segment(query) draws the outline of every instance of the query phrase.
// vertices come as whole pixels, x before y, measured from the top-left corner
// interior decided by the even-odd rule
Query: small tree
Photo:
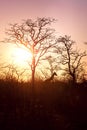
[[[2,68],[1,72],[2,70],[2,74],[4,74],[3,78],[4,76],[6,80],[8,79],[9,80],[16,79],[16,81],[21,81],[22,78],[21,78],[26,71],[28,69],[24,69],[20,70],[19,67],[15,66],[15,64],[11,64],[5,65],[3,64]]]
[[[52,75],[53,73],[58,71],[58,63],[56,62],[57,60],[56,56],[57,57],[54,52],[54,56],[52,52],[52,56],[50,55],[46,57],[47,61],[47,66],[44,66],[44,70],[42,67],[41,72],[43,77],[44,76],[46,79],[50,76],[48,75]]]
[[[73,40],[72,41],[70,36],[66,36],[66,34],[64,37],[60,37],[58,40],[59,43],[61,43],[60,46],[61,57],[61,61],[62,65],[63,65],[67,66],[63,69],[72,77],[73,83],[76,83],[79,75],[80,73],[83,69],[82,70],[83,65],[82,58],[85,58],[83,57],[87,56],[86,52],[85,51],[83,52],[82,53],[77,50],[75,50],[73,46],[75,42]]]
[[[9,42],[14,43],[18,45],[22,45],[30,51],[31,51],[32,55],[31,72],[32,70],[32,87],[34,87],[34,81],[35,71],[37,66],[43,58],[44,60],[45,58],[45,57],[49,52],[50,51],[52,50],[53,47],[56,43],[55,39],[53,35],[54,31],[55,30],[50,28],[51,23],[55,21],[54,19],[48,18],[37,18],[36,21],[34,21],[31,19],[26,20],[21,24],[20,25],[16,23],[17,24],[10,24],[10,28],[7,32],[7,33],[10,37],[8,38]],[[51,50],[50,49],[51,47]]]

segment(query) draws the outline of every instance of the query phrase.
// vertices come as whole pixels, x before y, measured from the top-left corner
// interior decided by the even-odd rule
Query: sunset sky
[[[86,45],[82,43],[87,42],[87,0],[0,0],[0,40],[4,40],[3,39],[5,36],[5,29],[10,27],[8,25],[8,24],[17,22],[19,23],[24,19],[32,18],[34,19],[38,17],[50,17],[54,18],[58,20],[53,26],[56,30],[58,34],[58,36],[62,35],[70,35],[72,38],[73,41],[74,39],[77,43],[79,48],[81,48],[87,50],[87,45]],[[0,47],[0,54],[1,56],[2,50],[5,54],[8,52],[10,53],[8,45],[6,45],[2,44]],[[5,50],[4,52],[3,50]]]

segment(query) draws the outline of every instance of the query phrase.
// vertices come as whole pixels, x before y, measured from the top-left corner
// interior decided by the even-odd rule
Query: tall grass
[[[75,88],[72,84],[61,81],[51,82],[46,83],[42,81],[35,81],[35,93],[34,97],[35,99],[33,107],[32,104],[32,100],[31,102],[32,96],[32,86],[30,82],[18,82],[15,80],[9,80],[1,79],[0,82],[0,125],[1,129],[13,129],[11,130],[18,129],[28,129],[35,130],[33,129],[43,130],[50,129],[54,130],[61,129],[59,130],[68,129],[82,129],[87,128],[87,103],[87,91],[86,84],[87,86],[86,82],[84,88],[84,84],[78,84]]]

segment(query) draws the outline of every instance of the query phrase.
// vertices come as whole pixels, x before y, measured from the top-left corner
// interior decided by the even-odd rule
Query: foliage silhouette
[[[57,81],[54,83],[48,83],[44,84],[42,81],[38,81],[37,80],[35,90],[36,88],[35,94],[36,100],[35,98],[34,112],[32,116],[31,94],[31,87],[32,89],[31,83],[23,83],[25,82],[20,83],[16,83],[16,81],[12,82],[7,80],[2,80],[1,78],[0,83],[0,128],[3,129],[40,129],[38,130],[44,129],[42,130],[49,129],[55,129],[53,130],[62,129],[83,129],[83,128],[87,129],[87,105],[85,101],[87,100],[87,92],[86,94],[87,87],[83,87],[85,86],[83,84],[78,84],[78,88],[73,88],[72,85],[74,84],[71,84],[71,85],[65,82],[61,81]]]
[[[32,63],[30,64],[32,73],[32,89],[34,86],[34,80],[35,72],[37,65],[39,65],[43,59],[46,60],[46,56],[49,55],[49,50],[51,54],[52,49],[57,42],[55,39],[54,35],[53,34],[55,30],[50,27],[51,25],[55,20],[56,19],[46,18],[37,18],[36,21],[32,20],[33,19],[28,19],[26,20],[21,24],[20,25],[16,23],[17,24],[10,24],[10,29],[7,30],[7,33],[9,37],[7,40],[8,41],[12,43],[14,43],[18,45],[18,46],[22,45],[32,53]]]
[[[86,51],[82,52],[77,51],[79,50],[73,49],[76,47],[73,47],[75,43],[72,39],[71,41],[71,37],[66,35],[64,37],[60,37],[58,40],[58,41],[60,44],[61,61],[59,62],[63,63],[61,64],[65,66],[65,69],[64,69],[69,75],[69,77],[70,75],[73,81],[73,83],[76,83],[79,79],[80,73],[84,72],[84,65],[82,59],[87,56],[87,55]],[[86,67],[86,62],[85,65]]]

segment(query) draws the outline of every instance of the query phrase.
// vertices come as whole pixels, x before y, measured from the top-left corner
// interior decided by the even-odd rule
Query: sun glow
[[[21,65],[25,64],[23,63],[31,62],[32,58],[32,56],[31,52],[21,48],[15,48],[13,52],[13,57],[16,63],[16,64]]]

